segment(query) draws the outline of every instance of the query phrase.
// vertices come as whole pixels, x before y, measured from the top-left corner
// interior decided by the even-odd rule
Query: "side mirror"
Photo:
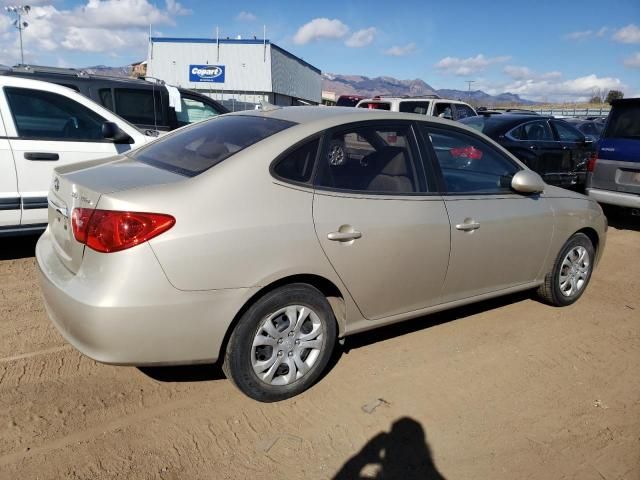
[[[540,193],[544,191],[545,184],[542,178],[535,172],[528,170],[521,170],[514,175],[511,181],[511,188],[515,191],[521,193]]]
[[[119,128],[117,124],[113,122],[104,122],[102,125],[102,134],[103,138],[111,140],[115,143],[120,144],[129,144],[133,143],[133,139],[125,132]]]

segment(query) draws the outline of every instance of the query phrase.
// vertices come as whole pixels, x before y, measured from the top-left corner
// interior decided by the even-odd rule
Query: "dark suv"
[[[117,114],[142,130],[169,131],[200,120],[228,112],[228,109],[210,98],[179,87],[181,109],[180,113],[170,106],[168,89],[162,84],[139,79],[104,76],[86,73],[82,70],[24,65],[0,70],[0,74],[15,76],[50,82],[64,86],[79,92]]]
[[[633,208],[637,212],[640,207],[640,98],[614,100],[601,138],[598,143],[596,158],[589,162],[586,189],[589,196],[601,203]]]

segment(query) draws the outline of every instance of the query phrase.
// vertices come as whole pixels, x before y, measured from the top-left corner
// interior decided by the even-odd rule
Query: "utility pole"
[[[22,22],[22,16],[28,14],[31,9],[29,5],[18,5],[14,6],[8,6],[4,8],[8,13],[16,15],[16,20],[14,20],[13,25],[18,29],[19,33],[20,44],[21,60],[21,64],[24,64],[23,44],[22,37],[22,32],[28,25],[27,21]]]
[[[474,80],[468,80],[464,81],[468,84],[468,100],[470,103],[471,97],[471,84],[477,82]]]

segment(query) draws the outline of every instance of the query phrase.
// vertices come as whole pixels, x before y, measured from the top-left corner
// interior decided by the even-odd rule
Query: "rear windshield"
[[[634,103],[622,104],[614,106],[610,114],[604,134],[602,138],[625,138],[640,139],[640,102]]]
[[[337,101],[336,105],[339,106],[344,106],[353,107],[364,97],[352,96],[340,96]]]
[[[358,105],[359,108],[376,109],[385,110],[389,110],[391,109],[391,105],[390,103],[378,102],[363,102]]]
[[[161,138],[151,144],[136,151],[131,155],[134,159],[146,163],[187,176],[196,176],[228,158],[235,153],[295,124],[287,121],[259,116],[235,116],[223,116],[195,124]]]

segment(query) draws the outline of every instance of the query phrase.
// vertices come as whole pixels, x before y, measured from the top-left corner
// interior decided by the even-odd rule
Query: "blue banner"
[[[189,78],[190,82],[202,82],[225,83],[225,65],[189,65]]]

